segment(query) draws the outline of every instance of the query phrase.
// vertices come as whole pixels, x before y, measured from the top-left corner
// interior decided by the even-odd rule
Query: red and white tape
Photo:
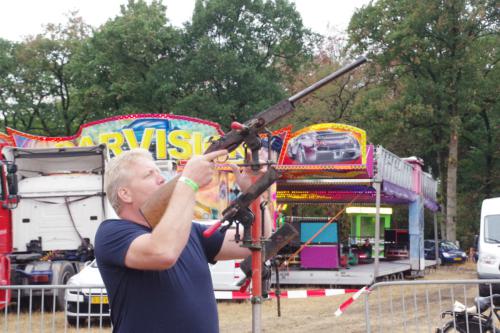
[[[340,305],[340,307],[336,310],[335,315],[337,317],[341,315],[345,310],[348,307],[361,296],[364,292],[368,292],[369,290],[368,286],[366,286],[359,290],[353,295],[348,299]]]
[[[280,296],[282,298],[296,299],[316,297],[320,297],[340,295],[357,292],[359,289],[315,289],[311,290],[282,290]],[[235,300],[249,299],[252,297],[251,293],[246,292],[234,291],[214,291],[216,299],[223,300],[237,299]],[[270,298],[276,298],[276,294],[274,292],[270,292],[269,295]]]

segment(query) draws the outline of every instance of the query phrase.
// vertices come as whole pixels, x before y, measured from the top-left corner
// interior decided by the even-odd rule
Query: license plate
[[[91,299],[91,304],[108,304],[108,296],[92,296]]]
[[[463,259],[456,257],[458,258],[454,258],[455,261],[460,261]]]

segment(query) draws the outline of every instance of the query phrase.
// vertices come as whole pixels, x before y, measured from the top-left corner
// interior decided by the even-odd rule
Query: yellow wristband
[[[199,190],[199,186],[196,182],[189,178],[184,176],[182,176],[179,178],[179,182],[180,181],[187,185],[191,188],[192,188],[195,193]]]

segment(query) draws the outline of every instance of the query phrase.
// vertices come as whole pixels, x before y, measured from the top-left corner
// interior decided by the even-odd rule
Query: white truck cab
[[[104,194],[104,172],[108,154],[105,146],[52,148],[24,148],[7,146],[2,148],[2,179],[8,179],[1,187],[9,190],[2,196],[3,202],[0,209],[0,231],[9,236],[2,238],[8,246],[3,245],[3,251],[7,253],[10,264],[10,285],[63,285],[79,270],[83,263],[93,258],[93,243],[96,231],[102,220],[116,216]],[[55,291],[57,308],[64,309],[64,289]],[[44,294],[46,300],[52,299],[53,291],[48,289]],[[29,296],[30,290],[19,290],[21,296]],[[41,291],[33,291],[33,296],[41,295]]]
[[[482,204],[480,222],[480,233],[478,243],[478,249],[479,253],[477,267],[478,279],[500,279],[500,197],[495,198],[485,199]],[[480,285],[480,295],[488,295],[490,292],[490,284]],[[492,284],[493,293],[500,293],[500,285]]]

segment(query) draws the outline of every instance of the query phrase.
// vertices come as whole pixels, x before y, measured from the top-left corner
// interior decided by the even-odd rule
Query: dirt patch
[[[467,297],[469,305],[473,303],[472,297],[477,295],[477,286],[471,286],[430,285],[422,287],[386,287],[370,294],[368,297],[370,326],[373,331],[389,331],[398,330],[427,332],[430,327],[432,332],[441,324],[440,311],[449,308],[455,299],[463,302]],[[366,332],[366,326],[365,295],[354,303],[339,317],[335,317],[334,313],[337,309],[350,295],[341,295],[337,296],[301,299],[281,299],[281,317],[277,317],[277,300],[271,300],[264,303],[262,309],[262,332]],[[220,328],[222,333],[237,332],[252,332],[252,306],[250,302],[239,303],[229,302],[219,302],[219,308]],[[465,264],[456,266],[446,266],[437,270],[432,270],[423,278],[415,281],[430,280],[449,280],[476,279],[475,264]]]

